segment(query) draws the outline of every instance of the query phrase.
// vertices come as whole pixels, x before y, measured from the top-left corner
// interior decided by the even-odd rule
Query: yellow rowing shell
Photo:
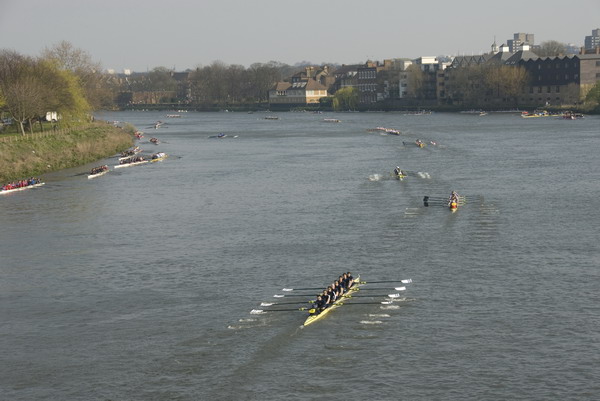
[[[318,314],[313,314],[308,317],[304,322],[304,326],[307,326],[313,323],[322,318],[326,315],[331,311],[338,308],[338,307],[342,306],[345,300],[344,296],[350,295],[358,290],[360,277],[355,278],[355,284],[341,297],[338,299],[331,305]]]

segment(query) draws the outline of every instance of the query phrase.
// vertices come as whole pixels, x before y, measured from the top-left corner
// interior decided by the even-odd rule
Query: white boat
[[[167,158],[168,156],[166,153],[160,152],[159,153],[153,154],[150,161],[152,162],[156,162],[161,161]]]
[[[42,186],[46,184],[42,182],[39,183],[33,184],[22,187],[10,189],[8,190],[0,190],[0,194],[5,194],[24,190]]]
[[[102,176],[108,173],[109,171],[109,169],[106,169],[98,173],[94,174],[90,174],[86,177],[89,179],[90,179]]]
[[[114,169],[122,168],[127,167],[135,166],[148,163],[148,160],[144,160],[137,162],[127,163],[121,164],[114,166]]]

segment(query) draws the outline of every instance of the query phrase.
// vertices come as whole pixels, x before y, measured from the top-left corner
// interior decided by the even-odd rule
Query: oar
[[[289,292],[293,291],[306,290],[323,290],[327,287],[315,287],[311,288],[283,288],[282,291]],[[401,280],[387,281],[382,281],[386,283],[391,283],[400,282],[405,284],[410,283],[413,281],[410,279],[405,279]],[[361,281],[357,283],[361,284],[366,284],[367,282]],[[369,282],[370,283],[380,283],[378,282]]]
[[[359,291],[361,292],[365,291],[380,290],[385,290],[390,288],[377,287],[375,288],[364,287],[360,287],[355,289],[355,291]],[[406,287],[404,286],[400,287],[395,287],[392,289],[398,291],[402,291],[406,290]]]
[[[250,311],[250,314],[258,314],[274,312],[279,312],[298,311],[310,311],[315,309],[313,308],[296,308],[294,309],[276,309],[270,310],[254,309]]]
[[[447,197],[440,197],[428,196],[424,196],[423,201],[447,201],[451,198],[449,196]],[[459,201],[466,201],[468,197],[464,196],[458,196]]]
[[[286,291],[287,292],[291,291],[304,290],[322,290],[326,288],[327,286],[323,287],[319,287],[305,288],[283,288],[282,291]]]
[[[307,301],[287,302],[263,302],[259,305],[264,307],[265,306],[282,305],[301,304],[310,303],[314,303],[314,301],[310,300],[312,301]]]
[[[407,284],[408,283],[412,283],[412,279],[405,279],[403,280],[394,280],[376,281],[360,281],[359,284],[363,284],[382,283],[395,283],[399,282]]]
[[[250,314],[260,314],[274,312],[302,311],[308,311],[314,314],[315,308],[295,308],[293,309],[275,309],[271,310],[255,309],[251,310]],[[357,305],[374,304],[378,304],[389,305],[393,303],[393,301],[382,301],[380,302],[356,302],[346,303],[340,302],[336,304],[336,306],[347,305]]]
[[[292,297],[315,297],[318,295],[312,294],[276,294],[272,296],[275,298]]]
[[[340,297],[345,298],[349,298],[368,297],[370,298],[375,297],[380,297],[399,298],[400,296],[399,292],[394,294],[383,294],[363,295],[343,295]]]

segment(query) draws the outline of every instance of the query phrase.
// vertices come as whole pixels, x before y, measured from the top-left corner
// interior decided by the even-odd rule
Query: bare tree
[[[563,55],[565,55],[567,50],[567,45],[561,42],[554,40],[550,40],[541,43],[539,48],[534,50],[537,55],[541,57],[553,57]]]
[[[53,60],[57,63],[58,68],[70,71],[78,77],[85,96],[92,108],[97,109],[112,102],[114,94],[105,84],[107,81],[105,75],[102,71],[102,67],[100,63],[93,60],[90,54],[83,50],[76,48],[68,41],[62,41],[52,47],[44,49],[41,58]]]

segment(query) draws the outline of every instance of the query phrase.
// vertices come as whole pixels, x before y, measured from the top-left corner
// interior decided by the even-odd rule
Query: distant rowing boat
[[[324,317],[331,311],[338,308],[343,305],[346,298],[358,290],[360,281],[360,276],[355,279],[352,287],[332,304],[326,308],[318,314],[312,314],[304,321],[304,326],[307,326],[317,321]]]
[[[115,169],[121,168],[134,166],[143,164],[148,163],[148,160],[142,160],[142,161],[127,163],[125,163],[114,166]]]
[[[106,174],[110,171],[109,170],[108,166],[105,165],[92,169],[91,175],[90,173],[87,177],[89,179],[90,179],[105,175]]]
[[[156,162],[161,161],[167,158],[168,156],[166,153],[160,152],[159,153],[153,154],[150,161],[152,162]]]
[[[0,190],[0,194],[5,194],[24,190],[42,186],[46,184],[42,182],[34,184],[33,184],[21,187],[5,190]]]

